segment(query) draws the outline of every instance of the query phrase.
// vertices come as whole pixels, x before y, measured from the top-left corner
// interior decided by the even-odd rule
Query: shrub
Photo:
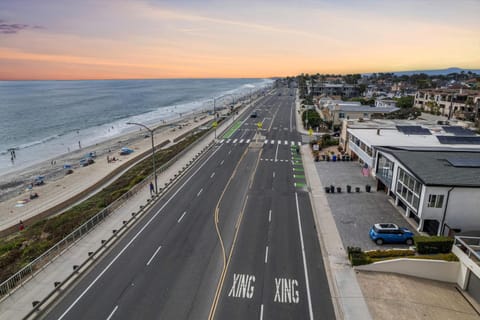
[[[374,250],[365,252],[365,254],[369,257],[373,259],[385,258],[392,257],[400,257],[411,256],[415,255],[415,251],[409,249],[405,250],[401,249],[392,249],[390,250]]]
[[[372,262],[372,260],[358,247],[347,247],[348,256],[350,261],[351,261],[352,266],[356,266],[368,264]]]
[[[453,238],[449,237],[439,236],[434,236],[430,237],[426,236],[415,236],[414,239],[418,253],[421,254],[450,253],[453,243]]]

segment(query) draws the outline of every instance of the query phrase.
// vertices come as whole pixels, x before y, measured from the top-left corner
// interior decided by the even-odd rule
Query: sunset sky
[[[233,1],[227,0],[175,0],[169,1],[145,0],[0,0],[0,79],[74,79],[263,77],[294,75],[301,73],[357,73],[457,67],[480,69],[480,1],[476,0],[377,0],[288,0]]]

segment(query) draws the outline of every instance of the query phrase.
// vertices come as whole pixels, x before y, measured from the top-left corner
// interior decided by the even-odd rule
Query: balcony
[[[452,248],[452,252],[460,259],[460,261],[464,264],[473,272],[480,278],[480,237],[466,236],[455,236],[454,244]]]

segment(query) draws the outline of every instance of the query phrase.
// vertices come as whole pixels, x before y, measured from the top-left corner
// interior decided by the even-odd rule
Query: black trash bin
[[[360,191],[360,187],[355,187],[355,192],[359,193]]]
[[[351,185],[347,185],[346,187],[347,193],[351,193],[351,187],[352,189]]]
[[[336,187],[337,193],[341,193],[342,188],[341,187],[337,187],[337,189]]]
[[[328,187],[325,187],[325,191],[326,193],[330,193],[330,187],[326,186]]]
[[[370,185],[366,185],[365,188],[366,192],[370,192],[371,190],[371,186]]]
[[[332,184],[330,187],[330,191],[331,193],[335,193],[335,188]]]
[[[315,161],[318,162],[320,161],[318,160],[320,160],[318,155],[316,156],[315,157]]]

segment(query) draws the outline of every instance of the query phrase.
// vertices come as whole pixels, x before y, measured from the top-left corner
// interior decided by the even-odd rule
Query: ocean
[[[216,105],[231,104],[233,100],[269,86],[273,81],[269,79],[160,79],[156,80],[103,80],[81,81],[0,81],[0,175],[15,171],[78,149],[80,140],[82,149],[100,142],[138,129],[138,127],[127,125],[128,121],[150,124],[179,119],[184,115],[213,109],[213,97],[216,97]],[[16,157],[12,163],[10,148],[15,148]]]

